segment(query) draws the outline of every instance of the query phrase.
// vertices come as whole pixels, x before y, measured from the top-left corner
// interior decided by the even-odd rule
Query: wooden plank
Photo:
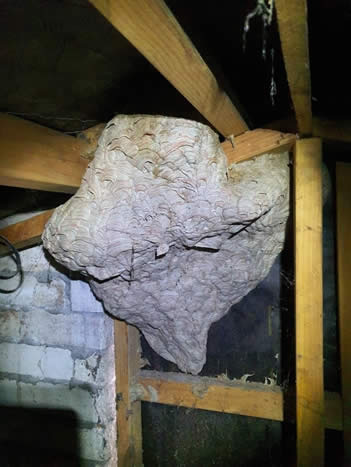
[[[344,449],[345,461],[351,464],[351,289],[350,285],[351,271],[351,164],[341,163],[337,163],[336,168],[336,191],[337,213],[337,259],[338,281],[339,321],[339,329],[341,372],[343,406],[344,428]]]
[[[245,383],[221,380],[216,378],[198,377],[176,373],[163,373],[141,370],[138,382],[135,392],[142,401],[214,411],[250,416],[272,420],[283,421],[283,404],[288,401],[283,402],[284,394],[279,386],[270,386],[254,383]],[[325,393],[326,408],[325,427],[341,431],[343,427],[341,404],[341,398],[339,394],[330,392]]]
[[[105,124],[100,124],[80,133],[79,138],[63,135],[36,124],[10,116],[0,114],[0,137],[5,133],[0,141],[0,184],[28,188],[42,189],[50,191],[61,191],[73,193],[78,189],[88,163],[92,158],[97,146],[98,140]],[[265,129],[258,129],[241,134],[232,141],[228,140],[222,143],[222,147],[227,157],[228,165],[250,159],[268,152],[281,152],[290,150],[296,139],[296,135]],[[15,131],[22,137],[16,141]]]
[[[307,9],[307,0],[276,0],[275,3],[282,49],[290,92],[293,103],[298,124],[299,132],[303,135],[311,135],[312,131],[311,83],[310,82],[310,66],[309,57],[308,34]]]
[[[296,141],[294,160],[295,258],[296,356],[297,453],[299,466],[324,465],[324,397],[323,374],[323,304],[322,263],[322,196],[321,141],[315,138]]]
[[[283,413],[282,392],[278,386],[273,387],[262,384],[233,382],[229,380],[225,382],[219,379],[193,376],[176,373],[162,373],[142,370],[140,374],[139,384],[143,385],[142,400],[146,401],[206,410],[250,416],[275,420],[283,420]]]
[[[93,160],[98,143],[100,137],[106,125],[105,123],[101,123],[94,126],[84,130],[77,134],[77,138],[84,141],[88,144],[87,148],[81,152],[81,156],[89,161]]]
[[[283,133],[277,131],[264,129],[258,129],[249,131],[235,138],[233,142],[227,140],[221,144],[224,151],[227,157],[228,165],[229,165],[235,162],[241,162],[266,153],[289,151],[293,146],[296,140],[296,135]]]
[[[78,139],[19,118],[5,114],[0,114],[0,185],[12,186],[26,188],[60,192],[74,193],[80,184],[82,175],[89,161],[81,157],[81,153],[87,150],[89,143]]]
[[[139,335],[137,330],[127,325],[124,321],[115,320],[115,352],[116,374],[117,423],[117,447],[118,467],[142,466],[141,412],[140,401],[133,401],[130,397],[130,387],[135,384],[139,368]]]
[[[45,225],[51,216],[54,210],[48,210],[38,215],[34,216],[29,219],[13,224],[2,229],[0,229],[0,234],[10,242],[18,249],[24,248],[35,245],[41,242],[41,236],[44,229]],[[8,249],[0,247],[0,254]]]
[[[163,0],[89,0],[121,34],[125,36],[154,66],[223,136],[236,135],[242,133],[248,129],[247,125],[225,92],[220,88],[216,79]]]
[[[265,153],[281,152],[288,151],[292,148],[297,138],[296,134],[286,133],[269,129],[257,129],[243,133],[235,138],[228,139],[220,144],[227,157],[228,165],[233,163],[240,162],[259,156]],[[100,124],[82,132],[78,136],[88,141],[90,145],[90,150],[85,156],[91,160],[94,153],[100,136],[106,124]]]

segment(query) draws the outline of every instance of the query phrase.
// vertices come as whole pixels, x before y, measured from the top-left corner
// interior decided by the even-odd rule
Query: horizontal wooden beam
[[[0,185],[73,193],[78,189],[87,166],[89,162],[93,157],[100,135],[106,125],[102,124],[96,126],[81,133],[78,138],[71,137],[19,118],[0,114]],[[223,142],[222,147],[228,159],[228,165],[255,157],[267,152],[288,151],[296,139],[295,135],[282,133],[278,131],[257,129],[252,131],[248,131],[230,141]]]
[[[89,149],[89,143],[25,120],[5,114],[0,114],[0,185],[4,185],[18,187],[60,192],[74,193],[79,186],[88,161],[80,155]]]
[[[220,88],[216,79],[163,0],[89,0],[112,25],[134,45],[140,52],[223,136],[236,135],[243,133],[248,127],[238,111],[226,93]]]
[[[213,411],[249,416],[279,421],[283,421],[283,393],[280,387],[255,383],[243,383],[235,381],[225,381],[216,378],[200,377],[176,373],[164,373],[142,370],[139,377],[138,384],[132,389],[134,396],[143,401]],[[325,427],[341,431],[343,426],[340,394],[326,392],[325,397],[326,408],[325,413]]]
[[[275,420],[283,420],[282,392],[278,386],[272,387],[261,384],[247,383],[224,382],[219,379],[186,375],[179,373],[162,373],[144,370],[140,372],[139,383],[143,388],[141,400],[179,406],[222,412]]]
[[[311,81],[310,76],[307,11],[307,0],[276,0],[275,5],[276,9],[281,43],[285,66],[292,100],[294,107],[299,130],[302,135],[312,135]]]
[[[277,131],[270,129],[255,129],[244,133],[236,137],[225,140],[221,145],[227,157],[228,165],[235,163],[244,161],[261,155],[265,153],[269,153],[282,152],[291,150],[297,138],[296,134]],[[92,158],[101,133],[106,125],[101,124],[84,131],[78,136],[89,141],[90,147],[90,155],[87,157]]]
[[[49,210],[23,221],[19,222],[6,227],[0,230],[0,234],[4,237],[18,249],[24,248],[35,245],[41,242],[41,236],[44,229],[45,225],[55,210]],[[0,245],[0,254],[5,250]]]
[[[278,131],[263,129],[257,129],[255,130],[249,131],[235,138],[232,142],[228,140],[222,143],[222,148],[227,156],[228,164],[229,165],[235,162],[241,162],[266,153],[269,153],[289,151],[293,146],[296,140],[296,134],[282,133]]]

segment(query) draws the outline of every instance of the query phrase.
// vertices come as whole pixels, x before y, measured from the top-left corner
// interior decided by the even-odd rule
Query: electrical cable
[[[4,237],[5,236],[0,235],[0,243],[6,246],[10,250],[9,254],[11,255],[16,265],[16,270],[8,274],[0,273],[0,279],[7,280],[12,278],[19,274],[19,282],[17,286],[13,289],[9,290],[0,288],[0,293],[12,293],[16,291],[22,285],[24,277],[22,265],[20,255],[18,251],[15,246]]]

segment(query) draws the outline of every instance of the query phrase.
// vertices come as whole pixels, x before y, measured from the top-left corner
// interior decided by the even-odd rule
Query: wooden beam
[[[283,421],[283,392],[279,386],[269,386],[258,383],[243,383],[229,380],[225,381],[216,378],[198,377],[177,373],[164,373],[142,370],[134,393],[142,401],[200,409],[255,417]],[[325,392],[326,408],[325,427],[337,430],[342,430],[343,425],[340,394]]]
[[[293,146],[296,140],[296,135],[283,133],[277,131],[264,129],[255,129],[257,130],[248,131],[234,139],[233,143],[228,140],[222,143],[222,147],[227,157],[228,165],[237,162],[241,162],[266,153],[289,151]]]
[[[41,236],[44,229],[45,225],[55,210],[48,210],[38,215],[34,216],[29,219],[13,224],[2,229],[0,229],[0,234],[10,242],[18,249],[24,248],[35,245],[41,242]],[[0,254],[8,249],[0,247]]]
[[[255,129],[257,130],[248,131],[234,138],[228,139],[220,144],[227,157],[228,165],[235,163],[244,161],[261,155],[265,153],[269,153],[289,151],[293,146],[297,138],[296,134],[286,133],[269,129]],[[94,153],[100,136],[106,124],[101,124],[79,133],[79,137],[89,141],[90,150],[86,157],[91,159]]]
[[[336,168],[336,190],[337,212],[337,253],[338,285],[339,317],[339,333],[340,347],[342,391],[343,405],[344,429],[344,454],[347,465],[351,464],[351,289],[350,285],[351,269],[351,238],[350,234],[351,230],[351,164],[341,163],[337,163]]]
[[[179,373],[162,373],[142,370],[140,374],[139,384],[143,386],[142,400],[147,401],[213,411],[243,415],[274,420],[283,420],[282,392],[278,386],[273,387],[262,384],[233,382],[229,380],[224,382],[219,379],[186,375]]]
[[[220,87],[216,79],[163,0],[89,0],[121,34],[125,36],[141,53],[223,136],[238,135],[249,129],[247,125],[227,95]]]
[[[310,66],[309,57],[308,34],[307,9],[307,0],[276,0],[275,3],[282,49],[290,92],[293,103],[298,124],[299,132],[303,135],[312,135],[312,130],[311,86],[310,79]]]
[[[132,400],[130,396],[130,388],[136,383],[139,371],[140,343],[138,330],[122,321],[115,320],[115,352],[116,374],[117,423],[117,447],[118,467],[142,467],[142,441],[141,418],[141,406],[140,401]]]
[[[73,193],[79,188],[82,176],[97,147],[98,139],[106,124],[100,124],[80,133],[79,138],[64,135],[41,126],[15,117],[0,114],[0,184],[17,187],[41,189],[51,191],[61,191]],[[277,131],[257,129],[252,131],[248,131],[235,138],[234,142],[226,141],[222,143],[222,147],[227,157],[229,165],[235,162],[241,162],[268,152],[282,152],[290,149],[296,138],[294,134],[288,134]],[[16,138],[16,132],[22,136]]]
[[[81,156],[89,161],[93,160],[98,143],[100,137],[106,125],[105,123],[101,123],[82,131],[77,134],[77,138],[84,141],[88,146],[81,152]]]
[[[0,185],[3,185],[60,192],[74,193],[80,184],[82,175],[89,161],[81,157],[81,153],[87,150],[89,143],[78,139],[19,118],[5,114],[0,114]]]
[[[299,466],[324,466],[324,393],[323,370],[323,295],[322,272],[322,179],[321,140],[316,138],[296,141],[294,160],[295,267],[296,347],[296,383],[297,427],[297,453]]]

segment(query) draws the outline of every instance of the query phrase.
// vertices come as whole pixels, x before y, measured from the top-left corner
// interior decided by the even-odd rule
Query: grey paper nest
[[[88,275],[92,289],[110,313],[138,327],[154,350],[166,359],[176,363],[181,370],[195,374],[201,371],[206,359],[207,334],[210,326],[228,312],[229,308],[252,290],[268,273],[274,260],[283,247],[286,223],[289,211],[289,180],[288,155],[266,155],[229,167],[217,136],[210,128],[199,123],[181,119],[135,115],[120,115],[109,122],[101,136],[94,160],[90,163],[78,191],[68,202],[56,209],[43,234],[44,245],[56,260],[68,268]]]

